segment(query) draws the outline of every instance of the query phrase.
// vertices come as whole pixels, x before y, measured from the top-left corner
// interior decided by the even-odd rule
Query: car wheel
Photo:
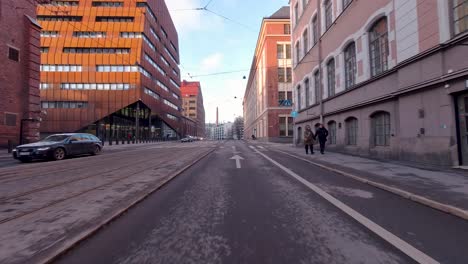
[[[100,147],[96,145],[93,150],[92,155],[97,155],[101,152],[101,148]]]
[[[53,159],[56,160],[63,160],[65,158],[66,154],[64,149],[62,148],[58,148],[54,150],[53,155]]]

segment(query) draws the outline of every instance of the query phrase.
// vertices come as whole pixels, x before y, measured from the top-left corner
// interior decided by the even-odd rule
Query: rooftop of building
[[[192,95],[198,96],[201,92],[201,86],[200,82],[191,82],[184,80],[183,80],[181,84],[181,93],[183,97],[186,97]]]
[[[282,7],[272,15],[266,18],[269,19],[290,19],[290,10],[289,6],[284,6]]]

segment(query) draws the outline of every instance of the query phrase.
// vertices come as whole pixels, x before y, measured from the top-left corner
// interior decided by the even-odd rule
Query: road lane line
[[[318,167],[344,176],[380,189],[394,194],[404,198],[423,205],[461,218],[468,221],[468,211],[448,204],[444,204],[428,198],[394,187],[389,186],[375,181],[369,180],[365,178],[340,170],[309,160],[287,152],[276,149],[275,151],[286,155],[306,162]]]
[[[266,150],[266,148],[262,146],[258,146],[258,148],[265,150]]]
[[[436,264],[440,263],[424,253],[398,237],[391,233],[345,204],[318,187],[303,178],[289,169],[257,150],[254,150],[259,154],[279,168],[313,191],[351,217],[380,237],[417,262],[423,264]]]
[[[252,150],[256,150],[255,147],[250,145],[249,148],[254,149]]]

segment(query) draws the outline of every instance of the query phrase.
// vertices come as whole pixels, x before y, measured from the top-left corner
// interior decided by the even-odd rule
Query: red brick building
[[[196,124],[196,130],[194,136],[205,137],[205,113],[202,92],[200,82],[189,82],[184,80],[181,87],[181,91],[183,103],[183,115],[191,119],[195,120]]]
[[[2,57],[0,69],[0,145],[2,147],[7,145],[9,141],[17,145],[21,140],[25,142],[36,141],[39,137],[39,129],[41,114],[39,100],[40,37],[40,27],[36,20],[36,6],[33,1],[21,0],[9,1],[0,1],[0,53]]]
[[[276,13],[269,17],[263,19],[252,64],[243,102],[244,112],[244,135],[249,139],[253,134],[260,140],[276,142],[292,142],[293,130],[293,121],[290,115],[292,110],[292,75],[290,29],[289,7],[281,7]]]

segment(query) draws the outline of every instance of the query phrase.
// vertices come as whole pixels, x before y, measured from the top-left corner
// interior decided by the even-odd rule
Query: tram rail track
[[[96,177],[100,177],[104,182],[101,184],[96,185],[91,188],[87,188],[74,194],[66,196],[62,198],[53,200],[44,204],[29,210],[24,211],[3,219],[0,219],[0,224],[4,224],[17,219],[24,217],[66,201],[86,194],[101,188],[105,188],[121,181],[127,179],[144,172],[163,168],[161,163],[154,163],[155,156],[137,162],[132,162],[131,167],[127,164],[118,167],[106,172],[106,177],[101,173],[94,173],[94,174],[51,185],[21,193],[0,199],[0,202],[4,204],[9,201],[13,201],[16,199],[21,198],[38,193],[59,188],[66,185],[75,183]],[[184,149],[179,149],[171,152],[171,156],[177,158]],[[112,176],[112,172],[116,172],[121,170],[124,176],[115,177]],[[149,162],[153,165],[147,166],[143,166],[143,164],[148,164]],[[209,152],[212,148],[207,148]],[[74,169],[70,169],[69,171]]]

